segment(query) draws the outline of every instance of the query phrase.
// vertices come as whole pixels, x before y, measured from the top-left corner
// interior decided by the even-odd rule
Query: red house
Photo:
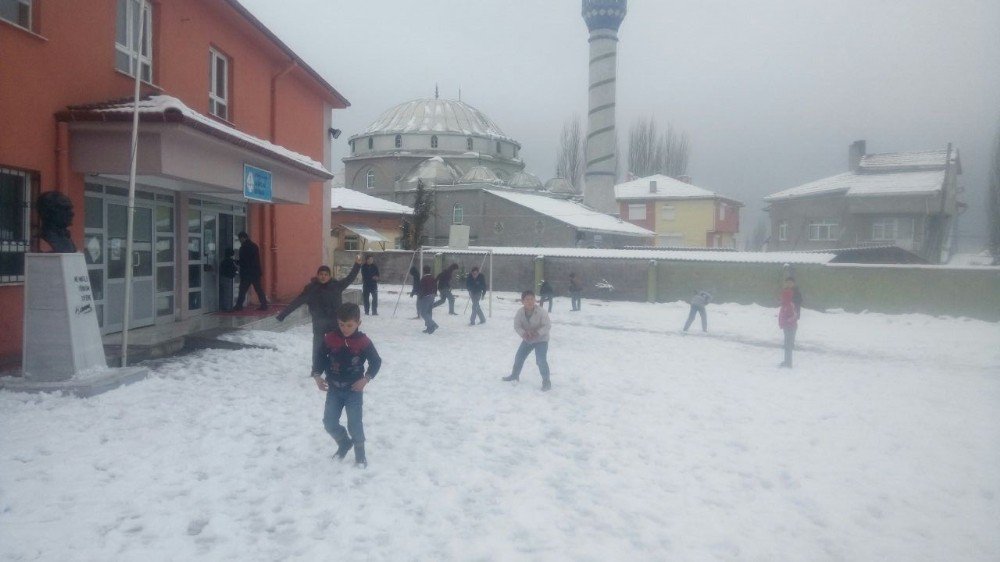
[[[40,192],[56,190],[70,197],[77,213],[70,234],[86,258],[103,333],[121,330],[125,270],[125,233],[135,57],[143,80],[134,235],[132,327],[169,323],[218,310],[222,285],[218,265],[226,248],[239,248],[234,234],[245,229],[261,248],[265,288],[276,301],[294,294],[325,257],[324,242],[330,227],[328,179],[332,111],[350,105],[342,95],[235,0],[78,0],[71,3],[40,0],[5,0],[0,7],[0,51],[3,55],[0,90],[0,281],[0,357],[18,356],[22,346],[24,252],[37,249],[33,203]],[[253,167],[270,180],[271,202],[252,202],[244,196],[245,177]]]

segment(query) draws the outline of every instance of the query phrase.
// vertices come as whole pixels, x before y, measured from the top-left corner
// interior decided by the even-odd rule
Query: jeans
[[[690,312],[684,327],[684,331],[687,331],[695,319],[696,314],[700,314],[701,320],[702,330],[707,332],[707,318],[705,306],[691,304]]]
[[[519,377],[521,371],[526,358],[534,350],[537,364],[543,380],[548,380],[550,372],[547,360],[547,355],[548,341],[529,343],[522,340],[515,356],[515,360],[512,371],[512,376]]]
[[[582,300],[581,295],[580,297],[580,292],[571,292],[571,300],[572,310],[577,310],[575,311],[581,310]]]
[[[429,330],[438,328],[438,326],[432,318],[434,303],[434,295],[427,295],[419,298],[418,301],[418,308],[419,314],[425,323],[425,328]]]
[[[454,306],[455,302],[455,298],[449,287],[448,289],[440,289],[440,299],[433,303],[433,307],[436,307],[442,304],[447,300],[449,304],[449,314],[455,314]]]
[[[363,392],[355,392],[348,387],[336,388],[331,385],[327,393],[323,421],[324,427],[329,434],[340,444],[350,440],[356,445],[363,444],[365,440],[363,424]],[[347,430],[340,423],[341,412],[346,409],[347,416]]]
[[[543,306],[547,301],[548,305],[548,312],[551,312],[554,300],[554,297],[550,296],[543,296],[539,302],[539,306]]]
[[[791,368],[792,365],[792,358],[797,328],[798,327],[792,327],[783,329],[784,335],[784,364]]]
[[[239,291],[236,304],[236,308],[242,308],[249,289],[251,285],[254,289],[261,307],[267,307],[267,300],[262,285],[260,276],[254,278],[245,278],[241,277],[239,285]]]
[[[378,301],[378,288],[376,284],[372,286],[364,286],[362,291],[363,295],[363,302],[365,314],[373,313],[377,315]]]
[[[471,294],[472,308],[472,315],[470,319],[470,324],[474,324],[478,316],[480,323],[484,323],[486,320],[485,316],[480,305],[480,301],[482,297],[482,295]]]

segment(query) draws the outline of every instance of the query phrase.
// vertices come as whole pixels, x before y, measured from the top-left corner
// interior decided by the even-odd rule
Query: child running
[[[547,391],[551,389],[549,366],[547,362],[547,351],[551,324],[548,314],[542,307],[537,305],[533,291],[528,290],[521,293],[521,299],[522,307],[517,312],[514,319],[514,329],[522,339],[521,343],[516,353],[512,374],[501,379],[505,381],[518,381],[521,370],[528,355],[534,350],[537,364],[542,377],[542,391]]]
[[[358,305],[346,302],[337,309],[337,328],[327,333],[324,340],[325,362],[325,379],[320,373],[313,376],[319,390],[327,392],[323,421],[324,427],[338,444],[337,459],[343,459],[353,446],[355,454],[355,464],[360,468],[366,468],[365,439],[363,424],[363,392],[366,386],[377,374],[381,365],[381,359],[372,342],[365,334],[359,331],[361,313]],[[347,429],[340,425],[340,417],[344,409],[347,415]],[[365,362],[369,365],[365,371]]]

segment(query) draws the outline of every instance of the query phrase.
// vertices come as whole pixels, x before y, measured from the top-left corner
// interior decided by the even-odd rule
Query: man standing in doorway
[[[262,269],[260,260],[259,247],[251,240],[246,232],[241,232],[237,234],[241,245],[238,255],[238,259],[240,278],[239,291],[234,311],[243,310],[243,306],[249,287],[253,286],[259,301],[259,310],[266,310],[268,306],[267,299],[262,286]]]

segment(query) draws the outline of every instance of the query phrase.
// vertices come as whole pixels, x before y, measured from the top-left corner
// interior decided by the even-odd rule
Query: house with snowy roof
[[[771,194],[765,198],[771,222],[771,238],[769,249],[778,251],[801,250],[818,250],[892,245],[915,254],[931,263],[945,262],[952,250],[957,218],[966,205],[958,199],[962,190],[957,181],[962,169],[958,150],[949,143],[945,150],[867,154],[865,141],[861,140],[850,145],[848,160],[850,171]]]
[[[364,250],[375,248],[383,250],[402,247],[402,234],[404,222],[414,214],[413,208],[344,187],[331,188],[331,242],[328,246],[331,251],[340,250]]]
[[[679,248],[735,248],[740,224],[740,209],[745,205],[737,200],[691,184],[688,176],[677,179],[662,174],[658,174],[615,185],[615,197],[619,207],[619,215],[629,222],[655,232],[657,246]]]

